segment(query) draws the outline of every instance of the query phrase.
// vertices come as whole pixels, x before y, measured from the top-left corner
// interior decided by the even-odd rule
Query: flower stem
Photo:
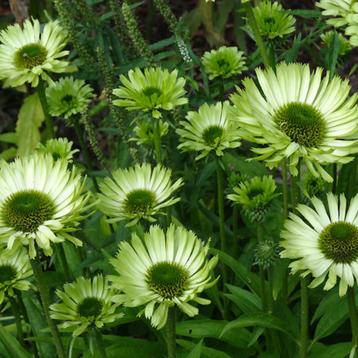
[[[358,343],[358,315],[356,305],[355,296],[355,292],[354,287],[349,286],[348,289],[347,293],[348,303],[349,312],[351,324],[352,334],[352,341],[353,347],[355,347],[357,351]],[[354,357],[357,357],[357,353],[356,353]]]
[[[154,142],[157,165],[158,164],[162,162],[161,143],[160,128],[160,123],[158,119],[154,119]]]
[[[166,339],[168,355],[168,358],[175,358],[176,356],[176,322],[175,311],[175,307],[171,307],[168,311],[168,315],[167,322],[165,327]]]
[[[53,122],[51,118],[49,113],[45,90],[44,82],[40,76],[39,82],[37,88],[37,92],[39,97],[43,112],[45,120],[47,133],[46,137],[49,138],[53,138],[54,136],[54,131]]]
[[[101,358],[106,358],[107,356],[104,344],[102,335],[100,331],[96,328],[94,328],[94,333],[96,344],[97,350]]]
[[[50,301],[49,296],[49,292],[43,279],[43,273],[40,261],[36,258],[30,260],[33,272],[37,285],[40,295],[45,316],[48,325],[54,340],[55,345],[58,357],[61,358],[65,358],[66,356],[65,352],[59,332],[56,325],[50,316],[49,309]]]
[[[305,278],[301,277],[300,279],[301,285],[301,309],[300,318],[301,318],[300,335],[299,358],[306,358],[307,356],[308,335],[309,323],[309,316],[308,318],[309,311],[308,296],[308,292],[307,283]]]
[[[286,220],[288,216],[288,179],[287,168],[286,159],[283,159],[282,164],[282,176],[283,184],[282,182],[283,202],[283,219]],[[286,302],[288,297],[288,268],[286,265],[285,269],[285,273],[283,281],[282,292],[282,296],[284,301]]]
[[[59,245],[55,245],[55,252],[58,257],[62,267],[64,273],[64,277],[66,281],[67,282],[71,281],[71,275],[67,261],[63,245],[62,243],[57,244]]]
[[[16,326],[17,333],[16,337],[19,342],[23,347],[24,345],[22,325],[22,322],[20,314],[20,310],[15,298],[16,297],[8,296],[14,316],[14,318]]]

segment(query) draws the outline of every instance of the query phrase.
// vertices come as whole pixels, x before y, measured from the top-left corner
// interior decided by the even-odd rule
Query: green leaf
[[[203,340],[200,340],[198,344],[194,346],[194,347],[187,356],[186,358],[200,358],[201,356],[202,346]]]
[[[231,356],[221,351],[211,348],[203,346],[201,348],[201,357],[206,358],[231,358]],[[188,350],[193,348],[195,347],[195,343],[188,341],[180,339],[177,339],[176,341],[178,345]],[[154,356],[158,358],[158,355]]]
[[[17,134],[14,132],[10,132],[6,133],[0,134],[0,142],[10,143],[15,144],[17,143]]]
[[[20,344],[15,337],[8,333],[4,327],[0,324],[0,340],[6,351],[10,356],[10,357],[19,358],[31,358],[31,356]]]
[[[36,147],[40,140],[40,133],[39,129],[44,119],[44,115],[38,95],[35,93],[25,99],[21,108],[20,109],[16,126],[16,130],[18,141],[18,155],[22,156],[30,154]]]
[[[325,358],[329,357],[340,358],[344,358],[348,356],[352,348],[352,343],[350,342],[346,342],[344,343],[340,343],[327,346],[320,343],[316,343],[311,350],[309,356],[309,358]]]
[[[239,287],[233,286],[228,284],[227,286],[231,294],[225,294],[225,296],[229,298],[232,302],[234,302],[243,313],[255,313],[262,310],[262,305],[261,300],[258,295],[257,295]]]

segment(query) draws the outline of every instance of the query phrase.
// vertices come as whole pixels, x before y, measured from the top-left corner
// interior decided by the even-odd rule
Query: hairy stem
[[[354,287],[348,287],[347,295],[349,312],[351,324],[352,336],[352,343],[353,347],[357,350],[358,346],[358,315],[356,305]],[[354,356],[354,357],[358,357],[357,351],[356,352]]]
[[[39,97],[43,112],[45,120],[47,133],[47,138],[53,138],[54,136],[54,128],[52,119],[49,114],[48,105],[46,97],[45,88],[44,82],[40,76],[39,81],[37,88],[37,92]]]
[[[168,358],[175,358],[176,356],[176,322],[175,311],[175,307],[171,307],[170,309],[169,307],[167,322],[165,328],[166,340],[167,346]]]

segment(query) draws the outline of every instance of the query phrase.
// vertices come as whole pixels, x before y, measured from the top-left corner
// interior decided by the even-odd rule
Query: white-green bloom
[[[171,174],[171,170],[158,165],[152,168],[150,164],[137,165],[128,169],[119,169],[113,172],[111,178],[107,178],[100,184],[99,205],[100,210],[109,218],[108,221],[112,223],[122,220],[131,220],[129,224],[136,224],[138,220],[143,219],[153,222],[155,220],[153,216],[161,213],[162,209],[172,205],[181,199],[172,196],[175,191],[184,184],[181,178],[172,183]]]
[[[286,222],[281,236],[283,240],[280,245],[285,249],[281,253],[281,257],[288,258],[294,260],[290,265],[292,273],[301,272],[302,277],[312,273],[314,279],[310,286],[316,287],[325,281],[324,290],[328,290],[334,287],[339,279],[339,296],[346,294],[348,286],[352,287],[358,279],[358,194],[348,203],[343,193],[339,197],[328,192],[327,197],[327,205],[317,198],[312,199],[313,208],[301,204],[296,207],[299,214],[290,213],[289,218]]]
[[[72,77],[64,77],[50,85],[46,90],[46,95],[49,107],[49,111],[52,116],[61,116],[66,119],[72,117],[73,115],[80,114],[86,111],[90,102],[93,97],[93,89],[83,80],[75,79]]]
[[[38,84],[40,76],[44,81],[53,82],[48,74],[52,72],[59,73],[66,72],[69,67],[69,63],[62,58],[70,53],[64,49],[67,44],[67,33],[60,25],[58,21],[51,21],[45,24],[42,29],[38,20],[34,19],[26,19],[22,27],[18,24],[8,26],[6,29],[0,32],[0,78],[6,79],[6,84],[13,87],[19,86],[25,83],[29,83],[35,88]]]
[[[331,177],[321,166],[330,163],[347,163],[354,158],[353,154],[358,151],[358,115],[357,94],[350,95],[350,86],[347,80],[342,80],[336,75],[331,80],[329,74],[322,77],[323,69],[317,68],[312,74],[308,65],[280,63],[275,69],[256,70],[258,85],[251,78],[243,81],[244,89],[238,89],[238,93],[231,96],[242,132],[242,137],[259,145],[251,150],[259,155],[256,159],[265,161],[269,168],[277,167],[283,159],[288,158],[290,173],[297,176],[297,164],[301,158],[312,174],[316,176],[321,176],[327,181],[332,181]]]
[[[120,79],[123,85],[117,89],[113,90],[113,94],[120,98],[113,101],[115,105],[123,107],[130,111],[135,110],[146,112],[150,112],[154,118],[161,118],[161,110],[170,111],[176,107],[187,103],[188,101],[185,95],[185,79],[178,76],[178,71],[174,69],[171,73],[167,69],[157,68],[145,68],[143,72],[140,68],[136,68],[128,72],[128,78],[121,74]]]
[[[20,245],[28,245],[31,259],[36,256],[36,246],[44,251],[47,256],[52,254],[51,244],[68,240],[81,247],[82,242],[73,235],[84,216],[83,212],[88,208],[87,204],[90,193],[84,190],[84,182],[79,172],[76,168],[69,170],[67,160],[54,160],[52,156],[48,154],[37,153],[30,156],[18,158],[13,163],[7,163],[3,161],[0,165],[0,241],[7,244],[8,249]]]
[[[240,147],[240,139],[238,123],[233,116],[229,102],[223,103],[219,102],[214,105],[203,104],[197,112],[192,111],[187,114],[186,121],[180,121],[181,128],[176,131],[180,137],[181,144],[177,148],[187,151],[196,151],[200,153],[195,159],[205,158],[212,150],[217,156],[222,156],[225,149]]]
[[[20,248],[13,250],[6,250],[0,247],[0,305],[3,301],[6,294],[7,295],[14,296],[14,289],[24,291],[30,289],[31,285],[30,281],[28,280],[32,275],[32,271],[29,259],[26,250],[22,248]]]
[[[326,22],[331,25],[336,26],[334,27],[339,27],[347,25],[348,21],[347,22],[347,17],[353,10],[357,5],[355,0],[321,0],[316,2],[316,6],[323,9],[322,14],[325,16],[330,17]]]
[[[347,27],[345,31],[345,34],[350,37],[349,41],[352,46],[357,47],[358,45],[358,3],[354,3],[352,6],[352,11],[346,16],[347,22]]]
[[[72,162],[73,154],[79,151],[78,149],[72,149],[73,142],[68,140],[67,138],[56,138],[47,140],[45,144],[39,143],[36,149],[36,151],[46,154],[51,154],[54,160],[63,159],[69,161],[67,162]]]
[[[118,304],[112,302],[114,296],[119,293],[115,288],[111,287],[106,279],[101,274],[90,279],[82,277],[77,278],[75,282],[64,284],[64,291],[56,290],[56,294],[63,302],[50,305],[51,314],[51,318],[64,321],[60,326],[63,328],[74,327],[73,336],[78,336],[91,327],[102,328],[105,324],[113,322],[123,316],[123,314],[116,312]]]
[[[191,317],[198,314],[198,309],[188,302],[193,301],[200,304],[210,304],[209,300],[199,297],[198,294],[215,284],[216,280],[212,278],[212,271],[217,262],[217,256],[207,260],[209,245],[199,240],[193,232],[181,227],[170,226],[165,233],[158,225],[150,226],[150,231],[144,235],[144,241],[133,233],[131,242],[121,242],[117,256],[111,262],[118,275],[109,277],[115,286],[124,293],[115,297],[115,301],[122,302],[129,307],[146,306],[143,310],[145,317],[150,319],[153,326],[159,329],[163,327],[167,321],[168,309],[176,305],[185,313]]]
[[[142,145],[147,145],[155,147],[154,146],[154,124],[153,120],[143,119],[134,129],[135,136],[129,139],[131,141],[135,141],[137,144]],[[160,119],[158,119],[159,123],[159,127],[160,137],[164,137],[168,132],[169,127],[168,123]]]
[[[209,52],[205,52],[202,58],[202,62],[204,66],[205,71],[208,75],[209,79],[212,80],[217,77],[228,78],[233,76],[238,75],[248,68],[245,65],[246,59],[243,52],[239,51],[237,47],[229,47],[223,46],[216,50],[212,50]]]
[[[285,9],[283,9],[282,5],[277,2],[272,2],[268,0],[264,0],[259,2],[259,4],[253,8],[253,13],[260,33],[262,37],[266,38],[271,40],[277,38],[281,38],[295,31],[295,18],[287,13]],[[251,37],[253,37],[252,30],[249,25],[246,25],[246,28]]]

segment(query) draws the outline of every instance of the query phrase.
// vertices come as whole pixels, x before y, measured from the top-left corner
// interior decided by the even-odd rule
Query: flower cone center
[[[306,147],[317,147],[323,140],[325,132],[325,122],[321,113],[312,106],[304,103],[294,102],[285,105],[278,109],[274,114],[274,120],[280,129],[294,142]]]
[[[34,190],[27,190],[13,193],[6,199],[2,209],[2,219],[7,225],[17,231],[28,233],[36,232],[39,226],[52,217],[54,213],[54,203],[47,194]]]
[[[216,145],[218,141],[221,137],[223,133],[223,128],[219,126],[211,126],[207,128],[206,128],[203,133],[203,139],[207,145],[212,146]]]
[[[187,281],[189,277],[188,273],[184,268],[179,265],[175,263],[162,262],[154,265],[149,269],[146,276],[146,280],[149,288],[161,296],[166,299],[172,299],[181,295],[185,289],[187,285]]]
[[[146,214],[153,206],[156,200],[155,194],[149,190],[143,189],[138,189],[128,193],[125,204],[125,210],[131,214]]]
[[[77,310],[80,316],[85,317],[98,317],[101,313],[103,305],[101,301],[95,297],[87,297],[79,304]]]
[[[321,250],[327,258],[331,259],[337,263],[349,263],[356,260],[358,257],[358,228],[350,223],[344,222],[337,222],[329,225],[324,229],[320,235],[319,242],[319,246]]]
[[[158,97],[162,95],[162,91],[159,88],[155,87],[149,86],[145,88],[144,88],[142,93],[147,97],[151,98],[152,97]]]
[[[10,265],[3,265],[1,266],[0,267],[0,284],[10,281],[16,278],[16,274],[17,274],[16,270]]]
[[[20,48],[16,51],[14,59],[15,65],[18,68],[32,69],[32,68],[43,64],[46,59],[47,55],[47,49],[39,43],[33,43],[24,46]]]

